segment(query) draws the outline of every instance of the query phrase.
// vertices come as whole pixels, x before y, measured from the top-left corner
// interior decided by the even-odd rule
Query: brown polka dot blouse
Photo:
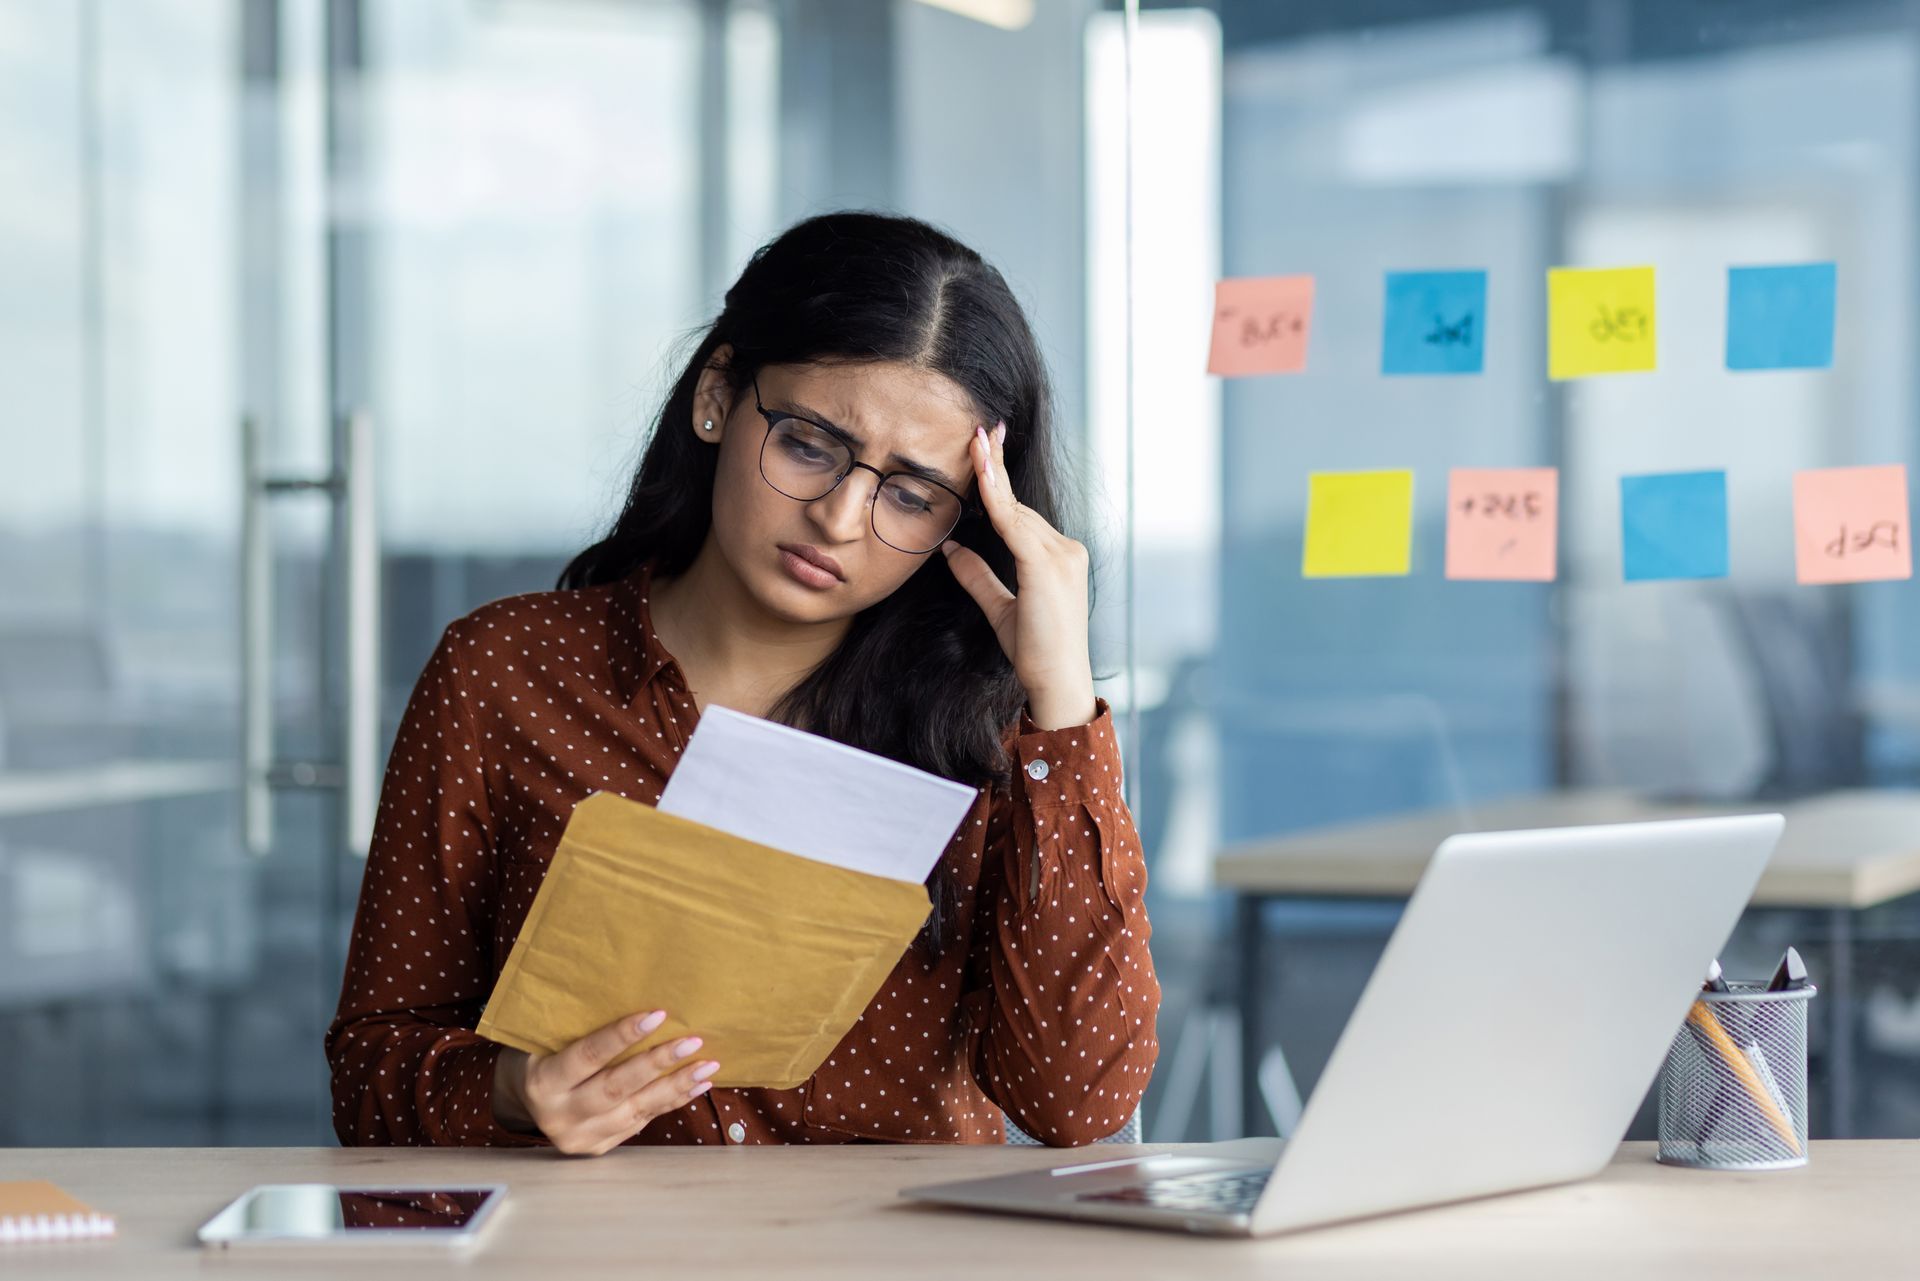
[[[326,1036],[336,1132],[345,1144],[539,1144],[543,1139],[503,1129],[491,1115],[491,1081],[498,1047],[473,1031],[575,804],[597,790],[655,804],[700,713],[678,665],[653,633],[647,606],[650,565],[604,587],[523,595],[491,603],[448,626],[412,692],[386,771],[336,1016]],[[629,1139],[636,1144],[1001,1142],[1003,1114],[1048,1144],[1083,1144],[1116,1131],[1136,1110],[1155,1061],[1159,990],[1149,955],[1142,856],[1121,789],[1121,760],[1105,700],[1090,724],[1044,732],[1024,714],[1007,732],[1014,767],[1008,782],[982,791],[933,875],[949,879],[958,906],[941,959],[930,967],[919,943],[910,948],[870,1006],[812,1079],[794,1090],[714,1089]]]

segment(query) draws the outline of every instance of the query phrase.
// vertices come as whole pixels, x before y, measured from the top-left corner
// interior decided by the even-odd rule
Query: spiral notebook
[[[79,1201],[49,1181],[0,1181],[0,1244],[83,1239],[113,1236],[116,1230],[114,1218]]]

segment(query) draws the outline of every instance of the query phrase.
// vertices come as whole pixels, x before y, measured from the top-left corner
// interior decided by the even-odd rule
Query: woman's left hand
[[[970,450],[982,505],[1014,558],[1021,592],[1012,593],[979,554],[949,539],[942,547],[953,575],[984,611],[1027,694],[1029,716],[1044,730],[1089,723],[1096,711],[1088,641],[1088,549],[1052,527],[1048,521],[1015,498],[1004,462],[1005,424],[998,424],[991,434],[978,427]]]

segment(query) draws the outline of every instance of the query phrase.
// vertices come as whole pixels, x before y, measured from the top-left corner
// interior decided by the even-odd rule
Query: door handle
[[[372,420],[367,411],[359,409],[340,418],[336,451],[340,490],[336,497],[338,518],[343,533],[341,558],[345,672],[346,677],[342,759],[343,772],[342,829],[349,854],[365,859],[371,842],[380,784],[380,683],[381,593]]]
[[[272,622],[272,557],[267,506],[268,495],[260,422],[250,414],[242,419],[243,512],[241,526],[241,714],[242,830],[244,850],[253,857],[265,857],[272,843],[272,785],[270,779],[274,750],[271,668]]]
[[[241,426],[244,494],[241,539],[241,742],[243,846],[249,855],[262,858],[272,851],[274,794],[278,789],[333,790],[338,796],[340,828],[348,852],[364,858],[370,841],[379,788],[380,575],[372,419],[364,409],[340,416],[334,425],[332,471],[321,477],[275,477],[266,471],[263,427],[255,416],[244,417]],[[271,504],[276,496],[323,493],[330,500],[338,634],[346,690],[336,761],[282,761],[277,755],[273,692],[274,555],[271,534]]]

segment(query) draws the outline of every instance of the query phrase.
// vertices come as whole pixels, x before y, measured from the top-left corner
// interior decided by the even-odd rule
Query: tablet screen
[[[338,1190],[339,1223],[346,1230],[373,1228],[400,1228],[432,1231],[462,1228],[470,1222],[491,1194],[484,1190],[403,1191],[399,1190]]]

